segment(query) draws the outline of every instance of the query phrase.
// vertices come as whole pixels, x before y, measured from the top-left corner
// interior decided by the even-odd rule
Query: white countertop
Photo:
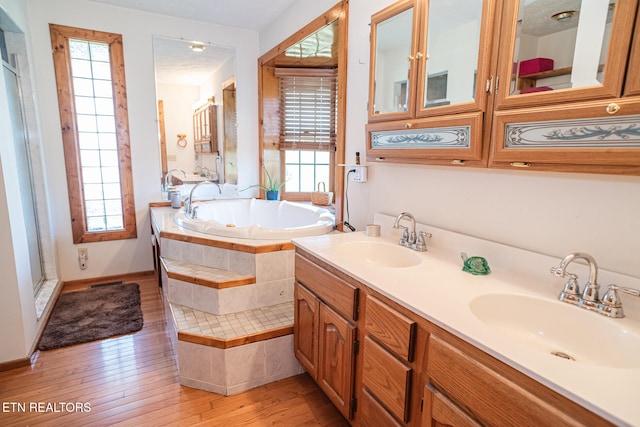
[[[551,276],[549,269],[559,263],[560,259],[474,238],[420,224],[417,229],[431,232],[434,236],[427,241],[428,252],[407,251],[417,254],[421,259],[419,265],[399,268],[388,268],[353,260],[348,256],[340,255],[336,249],[340,244],[356,241],[376,241],[397,243],[398,234],[390,226],[392,218],[385,215],[376,214],[375,222],[382,225],[382,236],[370,237],[361,232],[353,233],[341,233],[293,239],[295,245],[314,254],[335,267],[421,316],[482,349],[488,353],[581,405],[618,425],[640,425],[640,405],[637,401],[640,388],[640,359],[637,369],[616,368],[565,360],[541,351],[533,351],[531,347],[497,332],[475,317],[468,305],[476,297],[487,294],[515,294],[532,296],[563,304],[556,299],[565,280]],[[474,276],[461,270],[460,252],[486,257],[493,272],[486,276]],[[632,334],[640,334],[640,325],[636,303],[625,296],[623,300],[627,317],[623,319],[609,319],[602,316],[603,321],[617,323]],[[621,286],[639,287],[640,279],[601,270],[599,282],[603,286],[614,282]],[[591,332],[582,330],[580,324],[558,324],[559,328],[572,328],[589,339],[598,340],[598,336],[589,336]],[[586,273],[581,273],[581,284],[586,278]],[[596,312],[588,315],[599,316]]]

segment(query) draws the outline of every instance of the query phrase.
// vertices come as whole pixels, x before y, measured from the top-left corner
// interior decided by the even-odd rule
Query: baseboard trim
[[[0,372],[11,370],[23,367],[30,366],[31,364],[31,358],[23,358],[15,360],[11,361],[5,362],[0,363]]]
[[[156,273],[152,269],[151,271],[147,271],[124,274],[98,277],[81,279],[77,280],[68,281],[64,281],[63,286],[63,290],[71,290],[68,288],[77,288],[79,289],[95,283],[110,282],[121,280],[125,282],[132,281],[141,278],[152,276]]]

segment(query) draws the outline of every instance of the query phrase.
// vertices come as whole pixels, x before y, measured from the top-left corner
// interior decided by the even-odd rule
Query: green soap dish
[[[470,273],[474,275],[487,275],[491,273],[488,263],[485,258],[477,256],[468,257],[466,253],[462,252],[461,257],[464,262],[462,270]]]

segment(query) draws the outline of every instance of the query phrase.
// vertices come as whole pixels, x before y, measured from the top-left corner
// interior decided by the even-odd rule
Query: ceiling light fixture
[[[574,17],[577,11],[573,10],[568,10],[570,11],[565,11],[557,13],[551,16],[551,18],[559,22],[562,22],[570,19]]]
[[[195,52],[201,52],[205,50],[206,48],[207,47],[203,44],[197,43],[198,44],[193,44],[189,46],[190,49]]]

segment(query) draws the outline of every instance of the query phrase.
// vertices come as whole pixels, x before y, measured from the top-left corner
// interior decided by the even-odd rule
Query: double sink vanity
[[[400,232],[392,228],[394,217],[376,213],[374,222],[381,225],[382,234],[374,237],[361,233],[339,233],[293,240],[296,247],[295,323],[294,342],[297,359],[353,425],[640,425],[640,406],[636,401],[640,383],[640,299],[622,295],[626,317],[616,319],[557,300],[566,280],[550,272],[563,258],[552,257],[419,224],[417,230],[432,233],[425,252],[398,245]],[[639,288],[640,279],[602,270],[598,271],[601,297],[609,284]],[[461,252],[486,258],[492,270],[489,275],[472,275],[462,270]],[[581,290],[590,274],[588,265],[578,261],[564,266],[568,276],[578,275]]]

